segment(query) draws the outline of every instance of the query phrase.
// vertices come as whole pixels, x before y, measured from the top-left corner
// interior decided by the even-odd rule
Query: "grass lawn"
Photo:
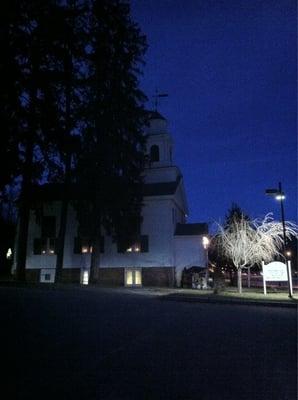
[[[189,296],[206,296],[210,298],[219,299],[217,300],[232,298],[230,299],[244,300],[271,301],[275,301],[298,302],[298,292],[294,292],[293,299],[289,299],[287,290],[281,291],[277,291],[267,290],[267,295],[264,295],[263,290],[254,288],[249,289],[247,288],[243,288],[243,293],[239,294],[236,287],[227,287],[224,292],[222,292],[219,294],[214,294],[212,290],[183,289],[177,290],[176,294],[183,294]]]

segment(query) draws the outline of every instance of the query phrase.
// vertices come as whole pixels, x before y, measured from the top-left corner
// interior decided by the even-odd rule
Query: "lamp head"
[[[203,236],[202,241],[202,242],[204,249],[207,249],[209,245],[210,241],[208,237],[207,236]]]
[[[285,199],[285,195],[284,192],[283,192],[278,189],[267,189],[265,192],[266,194],[275,198],[275,199],[280,201]]]

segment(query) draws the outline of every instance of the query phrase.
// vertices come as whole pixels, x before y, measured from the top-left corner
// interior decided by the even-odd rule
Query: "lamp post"
[[[209,274],[209,264],[208,249],[210,242],[209,238],[207,236],[203,236],[202,240],[203,248],[205,249],[206,257],[206,288],[208,288]]]
[[[283,254],[286,262],[287,270],[288,283],[289,297],[292,298],[292,295],[290,285],[290,279],[289,268],[287,260],[288,253],[286,250],[287,244],[286,237],[285,216],[284,210],[284,206],[283,202],[285,198],[285,194],[282,189],[282,185],[280,181],[277,189],[267,189],[265,192],[267,195],[272,196],[277,200],[280,201],[281,209],[281,219],[283,230]]]

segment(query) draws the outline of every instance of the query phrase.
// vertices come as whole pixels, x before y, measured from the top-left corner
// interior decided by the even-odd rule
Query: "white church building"
[[[127,249],[119,249],[119,245],[110,236],[106,235],[101,238],[101,253],[98,268],[99,284],[109,286],[180,286],[182,269],[193,267],[206,267],[206,254],[202,242],[204,236],[208,235],[208,225],[204,223],[187,223],[188,208],[182,175],[179,168],[173,163],[173,141],[168,129],[168,124],[165,118],[155,111],[150,114],[149,126],[144,129],[147,136],[147,153],[150,158],[150,162],[144,173],[144,185],[141,234],[139,241]],[[55,247],[55,241],[59,228],[59,219],[61,202],[51,189],[49,184],[43,191],[49,195],[43,197],[42,206],[42,217],[38,219],[34,210],[31,211],[28,235],[26,270],[26,278],[29,281],[54,283],[56,262]],[[62,277],[65,282],[88,283],[90,260],[90,245],[77,237],[77,223],[74,209],[69,206],[65,243]]]

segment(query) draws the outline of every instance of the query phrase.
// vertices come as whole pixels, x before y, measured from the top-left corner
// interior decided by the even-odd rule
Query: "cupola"
[[[168,122],[160,113],[156,111],[148,112],[149,118],[148,125],[145,130],[147,137],[147,152],[149,160],[150,166],[153,167],[172,166],[172,161],[173,145],[171,136],[168,131]]]

